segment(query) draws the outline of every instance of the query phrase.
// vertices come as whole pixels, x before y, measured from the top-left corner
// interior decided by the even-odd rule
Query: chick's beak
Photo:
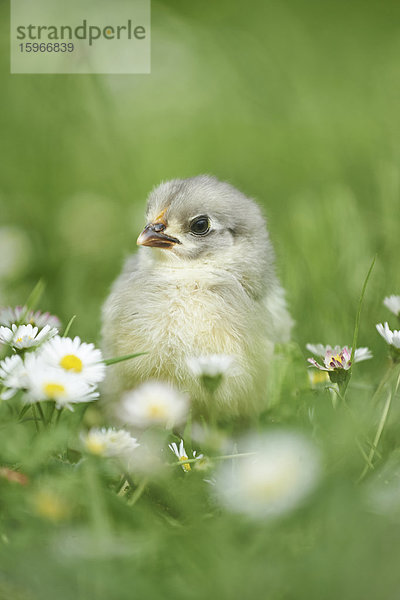
[[[170,248],[175,245],[181,243],[178,239],[167,235],[163,232],[166,228],[166,223],[158,221],[160,222],[149,223],[144,229],[139,236],[137,240],[138,245],[154,247],[159,248]]]

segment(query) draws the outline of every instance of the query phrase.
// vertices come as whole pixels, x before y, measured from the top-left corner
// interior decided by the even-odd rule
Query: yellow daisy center
[[[157,418],[162,418],[166,415],[165,407],[161,405],[157,404],[153,404],[148,407],[148,414],[150,418],[159,419]]]
[[[82,371],[83,365],[81,359],[75,355],[71,354],[67,355],[64,355],[60,361],[60,366],[66,370],[71,371],[78,373]]]
[[[98,440],[99,439],[88,437],[86,441],[86,446],[90,453],[97,455],[102,455],[105,449],[105,443]]]
[[[342,355],[340,354],[336,354],[338,355],[332,356],[331,360],[335,360],[336,361],[340,364],[343,365],[343,360],[344,360]]]
[[[186,456],[182,456],[178,459],[182,462],[186,464],[184,464],[182,466],[185,471],[190,471],[191,469],[191,467],[189,463],[185,463],[188,459],[188,457]]]
[[[52,383],[50,382],[45,384],[44,383],[43,388],[44,392],[48,398],[52,399],[61,397],[65,395],[66,391],[65,387],[61,384],[57,383]]]

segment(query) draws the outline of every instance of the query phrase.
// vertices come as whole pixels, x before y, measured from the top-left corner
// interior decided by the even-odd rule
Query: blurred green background
[[[159,181],[206,172],[229,181],[264,205],[277,255],[278,268],[296,324],[294,337],[303,349],[305,342],[351,343],[356,308],[362,283],[374,254],[378,257],[365,299],[359,343],[370,346],[379,359],[361,369],[366,377],[383,367],[383,343],[376,333],[374,323],[390,317],[382,305],[383,296],[400,292],[400,193],[400,6],[398,2],[290,0],[201,2],[184,0],[152,1],[152,75],[126,76],[9,75],[9,6],[1,1],[0,188],[0,304],[22,303],[41,276],[48,283],[40,308],[54,312],[66,322],[73,313],[78,315],[73,331],[87,340],[99,341],[100,307],[127,254],[135,250],[136,238],[143,225],[146,195]],[[348,461],[359,471],[360,456],[353,444],[353,432],[337,433],[341,426],[328,410],[322,421],[330,443],[339,436],[340,453],[333,460],[333,479],[324,490],[315,515],[305,511],[298,521],[287,520],[282,527],[252,526],[225,518],[215,521],[197,520],[195,499],[198,490],[186,492],[179,509],[191,527],[165,531],[149,509],[142,507],[137,516],[123,514],[121,519],[133,519],[141,544],[137,562],[108,563],[107,569],[126,583],[132,577],[132,589],[114,587],[100,596],[69,583],[69,567],[80,577],[98,577],[98,563],[68,562],[42,582],[36,575],[43,566],[36,552],[43,542],[18,536],[26,557],[32,552],[26,575],[47,598],[62,590],[62,597],[87,599],[147,597],[218,598],[246,597],[250,589],[254,597],[284,598],[398,598],[400,587],[396,573],[399,517],[383,521],[366,510],[353,486],[353,471],[347,480],[347,442],[353,453]],[[18,589],[6,589],[4,598],[18,598]],[[172,493],[177,503],[183,490],[177,486]],[[241,554],[251,542],[251,553]]]
[[[1,303],[21,303],[39,277],[44,277],[48,286],[41,306],[60,315],[65,320],[77,313],[76,331],[88,338],[98,340],[100,306],[126,255],[135,250],[135,240],[143,224],[145,201],[149,190],[162,180],[207,172],[229,181],[264,205],[278,258],[278,266],[297,325],[295,336],[299,341],[350,342],[355,309],[362,281],[375,252],[379,258],[365,303],[365,321],[372,323],[387,316],[381,305],[382,296],[400,291],[399,253],[400,5],[395,2],[252,1],[248,3],[182,1],[152,2],[152,74],[119,76],[9,75],[8,3],[1,3],[2,42],[0,200],[1,226],[17,227],[28,237],[24,264],[0,281]],[[377,346],[376,333],[364,324],[359,342]]]

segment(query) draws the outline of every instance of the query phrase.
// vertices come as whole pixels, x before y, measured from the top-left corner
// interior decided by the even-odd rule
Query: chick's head
[[[177,179],[163,183],[152,191],[148,199],[146,215],[147,224],[137,240],[138,245],[159,249],[157,259],[173,265],[226,270],[241,278],[245,277],[259,287],[262,279],[267,280],[269,272],[273,271],[273,251],[269,240],[264,218],[258,205],[231,185],[208,175],[202,175],[182,180]]]

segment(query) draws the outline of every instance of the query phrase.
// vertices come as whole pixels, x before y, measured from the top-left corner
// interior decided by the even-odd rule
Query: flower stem
[[[31,405],[33,417],[34,419],[36,430],[38,432],[40,431],[39,427],[38,420],[36,412],[36,408],[34,403],[31,404]]]
[[[391,377],[394,369],[397,365],[392,361],[391,360],[389,366],[381,380],[372,398],[372,403],[376,402],[375,401],[379,396],[385,385],[387,384]]]
[[[37,402],[37,406],[39,414],[44,426],[48,425],[47,424],[47,421],[46,421],[44,413],[41,405],[40,402]]]
[[[345,401],[346,392],[347,390],[348,384],[350,380],[351,374],[352,373],[348,372],[349,373],[345,380],[341,383],[338,384],[339,388],[340,396],[343,402],[344,401]]]
[[[99,540],[104,541],[104,538],[110,537],[111,533],[111,525],[103,492],[103,488],[101,484],[96,462],[93,460],[87,460],[84,464],[85,481],[87,490],[88,506],[88,510],[91,520],[94,535],[98,537]]]
[[[246,457],[253,456],[257,453],[255,452],[250,452],[246,453],[239,453],[227,455],[223,455],[214,457],[212,457],[212,460],[225,460],[237,458],[242,458]],[[199,461],[199,457],[194,457],[196,458],[189,459],[189,458],[184,460],[184,464],[190,463],[194,463]],[[182,461],[178,461],[173,463],[169,465],[170,467],[177,466],[182,466]]]
[[[48,425],[50,425],[52,420],[55,409],[55,402],[52,402],[49,410],[47,415],[47,419]]]
[[[137,488],[135,490],[128,502],[128,505],[132,506],[139,500],[143,493],[146,487],[148,480],[145,476]]]
[[[400,383],[400,376],[399,374],[394,391],[390,391],[384,406],[381,417],[371,450],[370,451],[368,457],[368,462],[365,466],[357,482],[358,483],[362,481],[370,468],[373,468],[372,461],[374,457],[383,431],[386,423],[390,408],[392,399],[396,394],[398,390]]]
[[[63,409],[63,407],[59,408],[58,411],[57,416],[55,421],[56,425],[58,425]]]

